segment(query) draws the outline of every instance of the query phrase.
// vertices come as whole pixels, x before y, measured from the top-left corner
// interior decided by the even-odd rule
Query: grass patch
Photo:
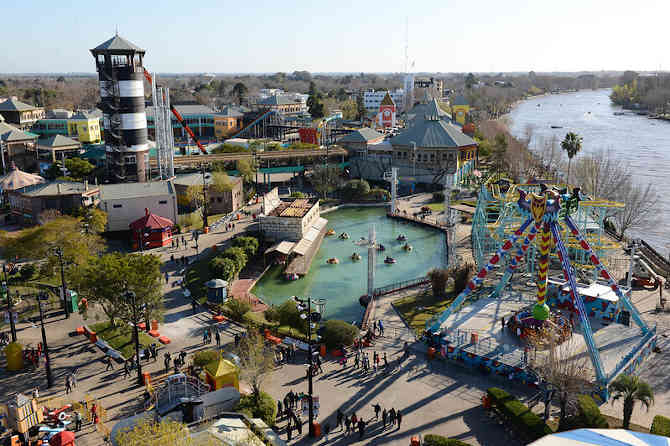
[[[427,290],[418,294],[399,299],[393,302],[394,307],[409,326],[420,336],[425,330],[427,321],[440,314],[450,305],[453,300],[453,295],[449,294],[447,298],[435,299],[431,291]]]
[[[189,266],[185,276],[186,287],[190,290],[192,296],[202,304],[206,298],[206,291],[205,282],[209,281],[211,277],[211,274],[209,270],[209,262],[217,253],[212,250],[207,250],[205,255],[200,259]]]
[[[109,320],[91,325],[90,328],[95,331],[98,337],[106,342],[113,348],[121,353],[124,358],[129,358],[135,355],[135,347],[132,334],[133,330],[130,326],[121,322],[115,327],[111,326]],[[146,335],[143,331],[139,330],[140,348],[147,346],[156,341],[151,337]]]
[[[191,212],[193,213],[180,215],[178,221],[182,228],[182,232],[189,232],[196,229],[202,231],[203,223],[202,217],[200,211]],[[207,218],[210,225],[226,215],[226,213],[222,213],[218,214],[210,214]]]
[[[430,203],[426,205],[425,206],[429,208],[434,212],[440,212],[444,211],[444,204],[443,202],[441,203]]]

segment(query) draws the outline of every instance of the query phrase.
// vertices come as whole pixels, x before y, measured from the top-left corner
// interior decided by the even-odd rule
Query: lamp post
[[[56,247],[53,251],[55,255],[59,258],[61,277],[62,290],[63,298],[63,302],[65,313],[66,318],[70,318],[70,315],[67,303],[67,291],[65,278],[64,273],[63,252],[60,247]]]
[[[138,381],[138,385],[142,386],[143,384],[140,353],[139,346],[139,341],[138,322],[136,300],[136,293],[132,291],[126,291],[124,296],[126,300],[132,302],[133,312],[133,325],[135,341],[135,345],[137,365],[137,370],[138,372],[137,377]]]
[[[207,205],[207,192],[206,177],[206,173],[204,163],[201,168],[202,177],[203,185],[203,231],[205,230],[204,228],[208,226],[208,220],[207,216],[208,212]]]
[[[9,317],[10,323],[10,327],[12,342],[16,342],[17,340],[16,329],[12,312],[12,303],[11,296],[9,291],[6,264],[3,264],[4,281],[2,284],[2,292],[6,295],[7,303],[7,310]]]
[[[49,355],[49,348],[47,342],[46,333],[44,325],[44,317],[42,303],[47,297],[46,293],[40,293],[37,297],[40,316],[41,330],[43,349],[45,357],[45,363],[47,382],[47,388],[51,388],[53,385],[53,379]]]
[[[309,399],[308,403],[309,427],[309,436],[313,437],[315,436],[314,423],[313,388],[313,377],[312,371],[313,361],[312,338],[312,323],[320,320],[325,302],[321,301],[320,306],[320,311],[313,313],[312,310],[312,298],[301,299],[297,297],[294,298],[298,305],[298,310],[302,312],[301,318],[308,320],[308,355],[309,359],[308,378],[308,391]],[[304,306],[306,302],[307,307]],[[303,312],[307,310],[306,314]]]

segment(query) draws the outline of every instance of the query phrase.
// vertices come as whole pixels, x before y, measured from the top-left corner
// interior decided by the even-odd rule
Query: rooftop
[[[10,98],[0,103],[0,111],[30,111],[35,110],[39,108],[29,104],[24,103],[14,99]]]
[[[451,104],[454,105],[458,106],[461,105],[469,105],[467,99],[462,95],[457,95],[452,99],[451,100]]]
[[[370,128],[365,127],[352,132],[342,137],[337,143],[362,143],[372,141],[384,137],[384,135]]]
[[[225,106],[222,110],[221,112],[216,113],[217,116],[234,117],[241,117],[245,114],[236,107],[230,106]]]
[[[296,199],[292,201],[283,201],[274,209],[270,212],[269,216],[293,218],[301,218],[306,215],[309,210],[316,204],[316,201],[311,201],[308,199]]]
[[[149,212],[148,208],[145,208],[145,215],[129,224],[129,228],[136,230],[153,229],[158,229],[169,228],[175,225],[173,221],[169,219]]]
[[[85,183],[58,180],[53,182],[28,186],[20,190],[21,194],[34,197],[47,196],[74,195],[92,193],[99,190],[98,186],[89,185]]]
[[[395,106],[395,104],[388,91],[379,105],[391,105]]]
[[[212,115],[215,113],[213,109],[204,105],[196,104],[187,104],[183,105],[173,105],[182,116],[193,115]],[[151,117],[153,119],[155,115],[153,106],[148,106],[150,107],[146,107],[146,111],[147,117]]]
[[[267,105],[271,106],[280,105],[286,105],[301,104],[301,102],[294,99],[288,96],[282,95],[274,95],[264,98],[260,99],[257,103],[259,105]]]
[[[145,53],[145,50],[128,41],[117,34],[116,35],[91,50],[92,53],[103,52],[111,52],[118,51],[123,53],[128,52],[136,52]]]
[[[0,178],[0,187],[5,191],[18,189],[36,184],[44,183],[46,181],[40,176],[21,171],[12,163],[10,172]]]
[[[413,126],[390,140],[392,146],[411,146],[414,142],[418,148],[455,148],[467,146],[476,145],[476,141],[462,132],[461,128],[436,117],[433,117],[429,119],[417,120]]]
[[[410,119],[419,118],[425,119],[426,116],[437,116],[443,119],[450,119],[450,115],[445,111],[441,108],[437,100],[433,98],[426,103],[417,104],[410,110],[408,114]]]
[[[98,119],[102,117],[102,112],[96,109],[94,109],[89,111],[83,110],[78,111],[70,118],[73,120],[79,120]]]
[[[175,185],[187,186],[198,185],[202,185],[203,180],[202,173],[195,173],[177,175],[173,181]],[[235,184],[242,181],[242,177],[232,176],[229,175],[228,177],[230,181]],[[208,185],[212,183],[212,175],[209,173],[205,173],[205,183]]]
[[[53,149],[65,147],[73,147],[71,146],[82,147],[80,142],[65,136],[58,134],[45,139],[38,139],[38,145],[44,148],[53,148]]]
[[[103,185],[100,186],[100,199],[105,200],[128,199],[155,196],[174,195],[174,189],[172,183],[168,181],[154,181],[156,182],[132,183],[126,183]]]
[[[28,132],[24,132],[10,125],[0,121],[0,140],[8,142],[16,142],[21,141],[34,140],[38,137]]]

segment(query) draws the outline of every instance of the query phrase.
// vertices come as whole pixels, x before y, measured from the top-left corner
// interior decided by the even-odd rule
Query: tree
[[[575,184],[580,186],[583,193],[588,194],[597,199],[617,200],[628,185],[631,172],[628,164],[622,163],[611,155],[612,151],[601,150],[591,155],[580,158],[576,163],[573,175]]]
[[[466,76],[465,81],[465,85],[467,89],[471,89],[473,85],[477,84],[477,80],[473,73],[468,73]]]
[[[239,344],[237,354],[240,359],[240,379],[247,383],[251,387],[252,395],[257,405],[260,404],[262,386],[268,377],[269,373],[274,369],[274,357],[270,350],[265,348],[263,339],[260,335],[253,331],[247,331],[247,335],[243,337]]]
[[[358,95],[356,98],[356,119],[358,120],[362,120],[366,115],[366,108],[365,108],[363,95]]]
[[[254,161],[247,159],[240,159],[236,161],[236,168],[242,178],[243,178],[244,182],[249,183],[253,181],[257,168]]]
[[[202,184],[195,184],[188,187],[186,191],[186,195],[189,205],[198,210],[204,223],[204,219],[206,215],[207,211],[206,206],[206,198],[205,193],[206,191]]]
[[[226,172],[216,171],[211,173],[212,177],[212,183],[211,187],[213,191],[221,193],[230,191],[233,187],[233,183],[230,178]]]
[[[650,406],[654,404],[654,397],[653,392],[649,384],[643,381],[637,376],[633,376],[621,374],[610,384],[609,389],[612,394],[612,402],[623,399],[623,429],[629,429],[631,417],[636,403],[639,402],[649,411]]]
[[[427,275],[431,282],[431,286],[434,297],[438,298],[439,297],[444,296],[446,289],[447,282],[450,275],[449,271],[445,269],[433,268],[435,269],[430,270]]]
[[[222,253],[221,257],[231,259],[235,263],[236,267],[236,274],[238,274],[245,266],[248,260],[247,256],[242,248],[238,247],[232,247],[227,249]]]
[[[246,96],[248,92],[248,89],[245,84],[241,82],[237,82],[233,87],[232,89],[232,93],[233,95],[237,100],[238,105],[242,105]]]
[[[44,171],[44,176],[45,178],[50,180],[54,180],[59,177],[63,176],[63,171],[60,163],[59,162],[55,162],[49,166],[49,168]]]
[[[569,415],[568,408],[569,403],[576,401],[577,396],[587,388],[589,384],[586,379],[589,375],[589,370],[586,358],[582,357],[575,357],[567,360],[556,354],[556,346],[559,335],[552,324],[545,324],[536,337],[530,336],[527,341],[537,349],[543,349],[547,346],[541,344],[549,340],[549,354],[542,354],[537,361],[530,366],[539,377],[551,385],[555,391],[558,398],[560,411],[559,420],[559,430],[564,430]],[[573,351],[568,347],[561,346],[561,351]],[[550,400],[546,399],[545,404],[550,404]],[[567,344],[574,341],[566,341]],[[545,413],[549,413],[548,407]]]
[[[624,203],[625,207],[615,214],[615,219],[620,235],[623,236],[628,229],[640,228],[653,226],[657,222],[660,217],[658,212],[659,196],[654,185],[650,182],[646,186],[638,184],[628,178],[624,184],[619,194],[616,195],[616,200]]]
[[[321,335],[323,341],[329,349],[334,349],[339,348],[342,346],[348,346],[352,344],[358,335],[359,331],[358,327],[341,320],[328,320],[323,325],[323,332]]]
[[[362,198],[368,195],[371,189],[369,184],[366,180],[360,179],[355,179],[347,182],[342,189],[342,193],[347,200],[353,200]]]
[[[335,167],[315,166],[310,175],[310,180],[315,190],[325,198],[329,192],[331,192],[337,189],[341,183],[341,169]]]
[[[209,262],[208,266],[211,274],[213,278],[219,278],[226,281],[230,283],[234,278],[237,273],[237,265],[233,259],[224,257],[216,256]]]
[[[508,143],[505,134],[499,132],[495,137],[493,146],[493,150],[492,159],[493,159],[498,179],[500,179],[503,171],[507,165],[506,152],[508,147]]]
[[[348,120],[354,120],[358,118],[357,102],[352,99],[346,99],[341,104],[341,108],[343,115],[343,119]]]
[[[139,322],[151,317],[158,317],[162,309],[161,275],[160,270],[161,261],[156,255],[144,255],[112,253],[93,258],[85,267],[81,269],[76,281],[77,287],[90,302],[99,304],[113,326],[118,320],[131,323]],[[126,291],[133,291],[136,295],[136,309],[125,297]],[[137,311],[138,320],[134,319]]]
[[[143,446],[148,444],[152,444],[166,446],[195,446],[194,440],[190,437],[188,427],[184,424],[168,419],[164,419],[157,423],[154,419],[147,417],[142,419],[136,424],[131,427],[120,430],[115,437],[115,444],[127,446]],[[198,446],[210,446],[216,444],[211,440],[203,444],[199,441]]]
[[[321,94],[318,90],[314,82],[310,82],[309,93],[308,91],[309,96],[306,103],[309,112],[312,117],[316,119],[321,118],[326,114],[325,106],[323,102],[323,98]]]
[[[237,247],[242,248],[248,259],[252,258],[257,252],[259,247],[259,242],[257,238],[249,236],[242,237],[237,237],[233,239],[233,246]]]
[[[561,144],[561,148],[567,153],[568,159],[568,168],[567,183],[570,184],[570,172],[571,162],[572,158],[578,154],[582,147],[582,137],[573,132],[568,132],[565,137]]]

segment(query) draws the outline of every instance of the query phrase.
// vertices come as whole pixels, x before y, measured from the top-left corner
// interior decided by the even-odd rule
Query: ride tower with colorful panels
[[[529,325],[540,330],[552,317],[552,312],[546,303],[549,262],[553,251],[559,262],[569,294],[572,310],[578,315],[580,329],[593,366],[596,383],[596,393],[606,400],[608,396],[607,387],[616,376],[639,363],[656,339],[656,330],[649,327],[602,263],[599,252],[615,246],[602,235],[604,213],[602,209],[622,206],[617,203],[582,198],[579,188],[574,188],[570,195],[567,189],[549,189],[544,185],[510,185],[500,188],[482,188],[475,216],[478,221],[473,223],[473,247],[476,257],[484,257],[485,253],[476,251],[488,249],[494,244],[498,248],[485,264],[478,258],[479,272],[443,313],[426,325],[431,337],[443,335],[442,326],[453,312],[461,307],[470,294],[481,285],[488,273],[498,266],[502,267],[507,256],[528,229],[527,234],[507,265],[496,289],[489,297],[499,296],[524,258],[530,256],[529,249],[535,239],[539,253],[537,277],[537,300],[531,311],[525,312],[525,320],[531,320]],[[619,308],[625,309],[641,332],[638,343],[608,374],[604,367],[582,296],[578,290],[576,276],[577,268],[591,267],[595,278],[601,280],[615,293]],[[486,234],[482,229],[483,225],[491,234],[490,239],[485,238]],[[514,203],[509,200],[511,194],[520,196]],[[497,214],[495,223],[489,223],[491,214]],[[580,221],[582,229],[575,220]]]

